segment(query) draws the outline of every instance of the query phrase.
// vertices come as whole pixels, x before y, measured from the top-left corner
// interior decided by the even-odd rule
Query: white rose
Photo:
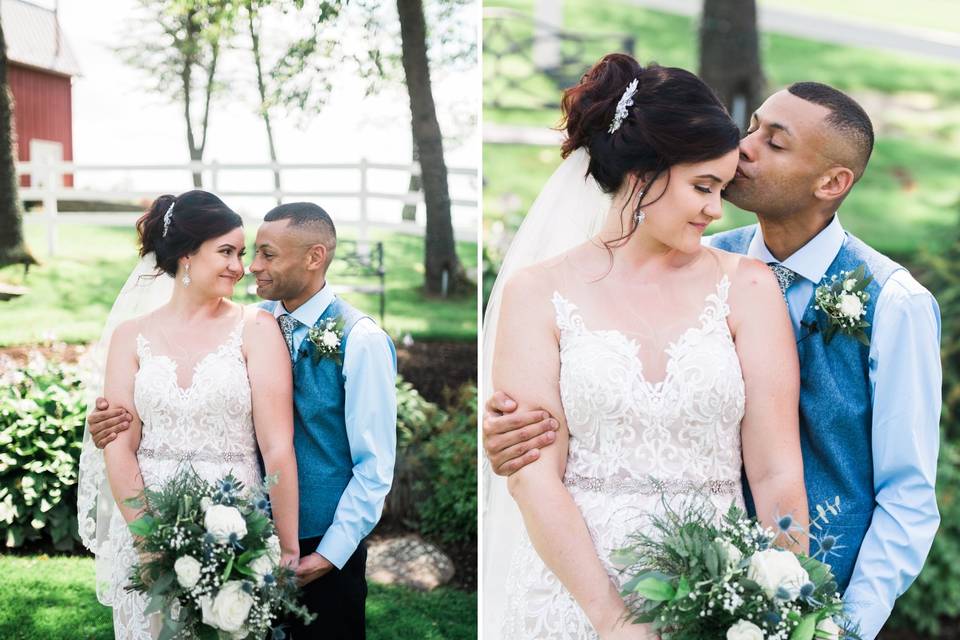
[[[838,640],[841,629],[830,616],[817,623],[816,630],[826,634],[824,637],[818,634],[818,638],[823,638],[826,640]]]
[[[181,587],[188,589],[193,588],[197,583],[200,577],[201,571],[201,566],[200,562],[190,556],[181,556],[175,561],[174,568],[177,578],[177,580]]]
[[[279,538],[275,535],[271,535],[266,541],[266,548],[268,552],[268,556],[275,565],[280,563],[281,555],[281,548]]]
[[[209,626],[235,634],[234,637],[243,637],[247,634],[242,628],[254,603],[252,596],[243,591],[242,582],[234,580],[226,582],[212,600],[207,596],[201,598],[202,621]]]
[[[200,505],[201,509],[204,513],[214,504],[212,499],[208,496],[204,496],[200,501]]]
[[[846,279],[843,284],[843,289],[848,292],[852,291],[856,284],[856,281],[853,279]]]
[[[809,581],[809,577],[793,553],[777,549],[768,549],[757,553],[751,557],[748,572],[748,578],[758,583],[768,597],[772,599],[780,587],[784,587],[788,592],[791,601],[798,597],[800,587]]]
[[[726,640],[763,640],[763,630],[756,625],[746,620],[740,620],[726,631]]]
[[[730,566],[736,566],[742,558],[742,554],[737,547],[725,539],[718,537],[714,541],[725,550],[728,560]]]
[[[325,331],[322,337],[322,341],[323,345],[327,347],[332,349],[338,347],[340,340],[334,332],[329,331]]]
[[[257,558],[250,563],[249,567],[254,573],[256,575],[258,584],[262,584],[264,576],[270,573],[273,573],[276,567],[276,564],[268,554]]]
[[[859,319],[863,311],[863,306],[861,300],[856,295],[850,294],[844,294],[840,296],[840,302],[839,307],[842,314],[847,317],[853,319]]]
[[[213,505],[205,512],[205,526],[207,531],[212,534],[217,542],[223,544],[228,542],[230,534],[236,534],[239,538],[247,534],[246,524],[239,510],[234,507],[222,505]]]

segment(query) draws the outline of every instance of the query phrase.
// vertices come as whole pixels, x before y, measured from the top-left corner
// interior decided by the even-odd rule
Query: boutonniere
[[[865,265],[861,264],[857,269],[851,272],[842,271],[817,288],[815,292],[815,309],[823,311],[827,319],[828,326],[824,331],[824,340],[828,344],[837,332],[853,337],[863,344],[869,347],[869,340],[864,330],[871,325],[864,318],[871,295],[864,290],[874,278],[865,274]]]
[[[342,364],[341,353],[344,325],[344,320],[342,316],[334,318],[329,318],[319,325],[311,328],[308,333],[308,339],[315,347],[312,353],[313,364],[318,364],[321,358],[331,358],[338,364]]]

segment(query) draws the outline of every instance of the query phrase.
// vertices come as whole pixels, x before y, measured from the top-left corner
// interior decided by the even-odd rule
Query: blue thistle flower
[[[781,619],[780,614],[775,611],[766,611],[762,616],[763,620],[768,624],[774,627],[780,623]]]
[[[277,627],[272,630],[272,640],[286,640],[286,634],[281,627]]]
[[[276,583],[276,578],[272,573],[268,573],[264,575],[263,580],[264,584],[270,586]]]
[[[253,584],[249,581],[245,580],[242,584],[241,587],[244,592],[251,595],[253,594],[254,588]]]
[[[818,550],[812,557],[817,558],[822,555],[821,561],[826,562],[831,555],[839,556],[839,550],[847,547],[838,543],[843,534],[836,535],[826,534],[821,537],[811,536],[818,544]]]

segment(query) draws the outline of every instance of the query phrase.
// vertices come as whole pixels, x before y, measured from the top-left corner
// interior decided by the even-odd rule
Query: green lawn
[[[43,264],[31,269],[26,283],[32,292],[20,299],[0,303],[0,346],[36,343],[47,340],[48,334],[55,334],[56,339],[72,343],[89,342],[97,338],[114,299],[136,261],[135,235],[132,229],[88,226],[60,226],[56,258],[46,257],[45,229],[37,225],[26,225],[27,241]],[[421,291],[423,239],[402,235],[374,234],[374,239],[384,241],[387,293],[385,329],[394,337],[410,333],[416,338],[451,339],[474,339],[476,335],[476,298],[468,294],[448,301],[425,297]],[[348,293],[343,297],[378,318],[378,299],[375,295]],[[476,269],[476,244],[460,243],[458,251],[467,271]],[[22,268],[12,267],[0,271],[0,279],[17,283],[22,282]],[[336,262],[331,272],[331,281],[375,283],[372,279],[338,278]],[[255,298],[237,297],[242,301],[251,301]],[[251,239],[256,229],[247,231]]]
[[[880,26],[894,25],[898,26],[960,33],[960,4],[953,0],[912,0],[908,3],[897,0],[846,0],[840,3],[833,0],[806,0],[802,5],[793,0],[758,0],[758,4],[775,7],[821,14],[847,20],[876,24]]]
[[[839,46],[767,33],[761,39],[763,67],[771,90],[804,79],[828,83],[855,94],[870,112],[879,136],[868,172],[840,210],[845,227],[883,252],[902,255],[952,236],[960,209],[960,179],[955,168],[960,165],[960,66],[908,56]],[[625,2],[610,0],[600,3],[566,3],[564,23],[568,29],[589,33],[627,33],[636,35],[635,55],[642,61],[655,60],[663,64],[696,69],[697,24],[691,18],[642,9]],[[484,221],[486,238],[496,241],[500,226],[508,233],[518,224],[551,171],[560,161],[558,148],[484,144]],[[560,89],[543,75],[535,73],[520,56],[505,60],[511,74],[530,74],[530,81],[510,96],[527,105],[560,96]],[[554,126],[560,118],[559,109],[484,109],[487,122],[541,126]],[[723,221],[712,228],[719,231],[754,221],[752,215],[727,205]],[[588,45],[582,55],[585,67],[602,55],[610,41]],[[498,0],[497,4],[529,14],[533,11],[531,0]],[[522,22],[509,27],[516,36],[529,35],[529,28]],[[923,15],[935,15],[933,0],[921,2]],[[487,75],[488,87],[504,80]],[[490,63],[490,48],[485,48],[486,63]]]
[[[97,602],[94,592],[94,566],[91,558],[38,556],[30,557],[2,556],[0,560],[0,638],[7,640],[34,640],[41,638],[64,640],[113,639],[111,611]],[[444,588],[428,593],[421,593],[401,588],[371,584],[366,608],[368,636],[371,640],[406,640],[412,638],[431,640],[476,638],[476,594]]]

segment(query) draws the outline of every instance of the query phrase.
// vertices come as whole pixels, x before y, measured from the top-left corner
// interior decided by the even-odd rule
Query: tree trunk
[[[427,52],[426,28],[422,0],[396,0],[401,29],[402,60],[411,107],[413,139],[420,155],[421,174],[426,208],[425,261],[425,286],[428,293],[439,294],[452,293],[467,280],[456,251],[451,216],[451,207],[441,134],[432,93]]]
[[[184,99],[183,105],[189,154],[191,161],[202,161],[203,150],[196,143],[191,115],[192,77],[193,65],[195,61],[193,55],[186,54],[180,71],[180,75]],[[192,12],[187,13],[184,24],[189,38],[196,38],[197,34]],[[202,188],[202,172],[192,172],[194,188]]]
[[[26,246],[23,238],[21,205],[18,193],[18,183],[14,163],[13,149],[15,138],[15,131],[13,127],[12,96],[7,85],[6,58],[6,47],[2,23],[0,23],[0,267],[16,264],[28,266],[37,262]]]
[[[249,0],[246,4],[249,32],[252,44],[252,49],[256,70],[257,84],[260,100],[259,112],[264,122],[268,141],[269,155],[272,163],[277,164],[277,156],[270,115],[267,103],[266,88],[262,67],[262,57],[260,47],[259,29],[256,24],[256,10],[253,1]],[[281,188],[280,171],[274,168],[274,188],[277,193],[276,201],[277,205],[281,204],[282,199],[279,195]]]
[[[704,0],[700,30],[700,76],[717,93],[742,131],[746,130],[751,115],[762,102],[765,86],[765,81],[760,61],[755,0]]]
[[[415,194],[420,193],[422,189],[422,179],[420,175],[411,175],[408,184],[408,194]],[[415,221],[416,217],[417,204],[413,203],[404,204],[402,212],[402,220],[407,221]],[[417,144],[413,140],[412,147],[412,163],[419,163],[420,159]]]

